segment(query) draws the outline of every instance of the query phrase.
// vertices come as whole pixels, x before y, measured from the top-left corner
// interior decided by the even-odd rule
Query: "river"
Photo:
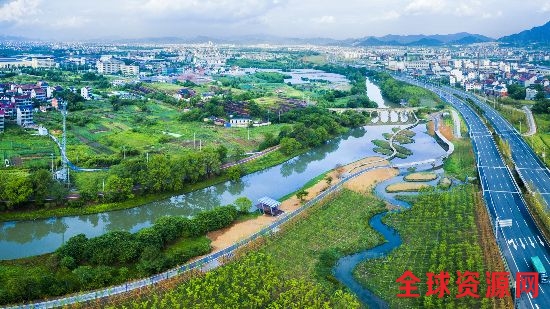
[[[389,102],[384,99],[381,92],[380,88],[372,82],[370,81],[368,77],[366,79],[366,83],[367,95],[371,101],[373,101],[377,103],[379,108],[387,108],[391,107]]]

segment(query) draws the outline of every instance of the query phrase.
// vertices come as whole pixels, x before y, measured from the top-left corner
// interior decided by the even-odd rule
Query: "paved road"
[[[454,125],[454,136],[457,138],[461,138],[461,124],[460,119],[457,112],[455,110],[451,110],[451,115],[453,119]]]
[[[466,97],[461,91],[450,88],[438,88],[432,85],[423,84],[405,77],[396,78],[424,87],[435,92],[443,99],[455,107],[463,116],[467,125],[473,146],[485,201],[493,222],[504,222],[511,219],[512,225],[504,227],[500,225],[496,230],[497,234],[497,241],[511,273],[511,281],[514,286],[516,273],[533,271],[529,261],[530,257],[536,255],[540,257],[546,269],[550,271],[550,262],[549,245],[543,238],[528,212],[526,204],[519,189],[499,152],[492,135],[485,124],[478,116],[471,107],[451,94],[456,93]],[[513,156],[521,174],[528,179],[534,181],[536,188],[540,187],[545,192],[550,193],[550,175],[547,169],[538,163],[541,163],[515,130],[497,113],[481,102],[476,102],[484,109],[498,134],[510,141]],[[538,298],[533,298],[530,294],[522,296],[517,302],[517,308],[550,308],[550,284],[540,285]],[[544,196],[550,198],[550,194]]]
[[[529,131],[526,133],[522,135],[526,136],[531,136],[535,134],[536,134],[536,123],[533,116],[531,109],[527,106],[523,106],[522,109],[525,112],[527,119],[529,127]]]

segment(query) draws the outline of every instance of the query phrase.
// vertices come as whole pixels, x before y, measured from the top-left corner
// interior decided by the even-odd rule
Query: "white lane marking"
[[[530,238],[529,236],[528,238],[530,243],[533,248],[535,248],[535,244],[533,242]]]
[[[545,245],[543,241],[542,241],[538,235],[537,236],[537,237],[540,243],[544,248]]]
[[[510,240],[508,240],[508,244],[512,244],[515,250],[517,250],[517,245],[516,245],[514,240],[512,239]]]
[[[523,243],[521,238],[518,238],[520,242],[522,247],[523,247],[524,250],[525,248],[525,244]]]

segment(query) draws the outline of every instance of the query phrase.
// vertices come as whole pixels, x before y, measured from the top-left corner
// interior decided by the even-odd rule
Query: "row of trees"
[[[163,217],[156,221],[152,227],[145,228],[134,234],[123,231],[113,231],[97,237],[89,239],[82,233],[71,238],[57,250],[57,256],[62,266],[73,269],[78,265],[122,265],[146,260],[148,251],[154,252],[163,250],[169,245],[182,238],[192,238],[201,236],[211,231],[220,229],[229,225],[237,218],[239,212],[235,206],[230,205],[216,208],[212,210],[202,212],[191,219],[183,217]]]
[[[192,258],[211,252],[210,240],[205,236],[207,232],[225,227],[233,223],[240,213],[235,206],[229,205],[200,213],[192,219],[180,217],[161,217],[151,227],[145,228],[134,234],[122,231],[109,232],[101,236],[88,239],[85,235],[81,234],[71,238],[53,254],[36,258],[32,263],[27,262],[0,265],[0,305],[27,301],[66,294],[78,291],[96,289],[111,285],[120,284],[129,280],[154,274],[187,262]]]
[[[119,165],[112,166],[104,177],[105,185],[103,193],[103,181],[90,183],[78,189],[84,199],[91,200],[96,198],[102,192],[104,200],[115,202],[131,198],[137,193],[155,193],[177,191],[184,189],[186,185],[194,183],[221,174],[221,165],[227,154],[225,147],[217,148],[207,148],[200,152],[190,152],[175,156],[161,154],[151,155],[147,157],[130,158],[122,161]]]
[[[67,192],[63,185],[53,179],[51,174],[48,170],[41,169],[29,172],[22,170],[5,170],[0,173],[0,210],[7,209],[24,209],[25,203],[32,200],[35,206],[40,208],[51,203],[57,204],[63,202]]]
[[[125,303],[120,305],[120,308],[133,308],[154,307],[177,308],[309,308],[361,308],[360,304],[355,297],[348,293],[338,290],[332,294],[325,291],[320,285],[309,282],[302,278],[288,280],[278,266],[278,261],[268,255],[260,253],[251,253],[243,258],[210,272],[204,276],[192,279],[171,290],[152,295],[148,294],[129,300]]]
[[[370,76],[377,81],[383,96],[392,103],[400,103],[402,99],[408,102],[409,106],[416,107],[420,106],[420,102],[422,98],[430,98],[436,101],[440,101],[435,94],[425,89],[396,80],[389,74],[384,72],[369,72]]]

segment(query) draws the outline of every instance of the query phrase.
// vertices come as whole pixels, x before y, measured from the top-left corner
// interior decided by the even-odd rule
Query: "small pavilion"
[[[259,199],[256,205],[256,208],[265,214],[269,214],[273,216],[276,216],[282,213],[283,211],[279,209],[281,203],[271,198],[266,196]]]

